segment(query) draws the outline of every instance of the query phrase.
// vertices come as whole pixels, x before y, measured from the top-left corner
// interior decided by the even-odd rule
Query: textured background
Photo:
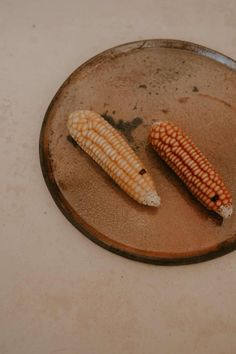
[[[82,62],[101,51],[115,45],[134,40],[150,38],[172,38],[188,40],[219,50],[236,59],[236,1],[150,0],[108,1],[102,0],[71,1],[0,0],[0,159],[1,163],[0,182],[0,241],[0,354],[52,353],[74,354],[157,354],[188,353],[207,354],[232,354],[236,352],[236,314],[235,307],[236,285],[236,252],[206,263],[180,267],[159,267],[133,262],[110,253],[92,243],[69,224],[54,204],[42,178],[38,156],[38,137],[44,113],[53,95],[65,78]]]

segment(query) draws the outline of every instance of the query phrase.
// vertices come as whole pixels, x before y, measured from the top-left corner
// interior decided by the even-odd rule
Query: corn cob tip
[[[163,124],[163,121],[156,121],[152,123],[151,128],[151,129],[155,129],[155,127],[157,127],[161,125],[162,122]]]
[[[159,207],[160,205],[160,197],[158,195],[155,191],[151,191],[147,192],[145,196],[143,198],[142,203],[145,205],[156,207]]]
[[[95,112],[87,110],[78,110],[69,114],[67,122],[67,126],[69,130],[69,131],[73,128],[73,124],[79,124],[84,123],[90,118],[100,117],[99,116],[96,112]]]
[[[231,216],[233,212],[233,208],[232,205],[222,205],[218,211],[216,212],[221,216],[223,217],[221,218],[225,218],[225,219]]]

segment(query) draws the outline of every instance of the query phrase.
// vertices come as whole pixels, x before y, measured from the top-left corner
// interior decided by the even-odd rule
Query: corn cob
[[[125,192],[138,202],[142,204],[156,207],[160,205],[160,199],[156,192],[153,182],[142,163],[128,144],[117,130],[116,130],[97,113],[92,111],[84,110],[72,112],[69,116],[67,125],[69,132],[72,137],[84,151],[92,157],[110,176]]]
[[[219,176],[211,164],[190,139],[180,128],[175,126],[173,123],[163,121],[154,123],[149,136],[149,141],[153,147],[164,161],[169,165],[182,180],[197,199],[210,210],[214,211],[219,214],[224,218],[231,216],[233,210],[232,203],[232,197]]]

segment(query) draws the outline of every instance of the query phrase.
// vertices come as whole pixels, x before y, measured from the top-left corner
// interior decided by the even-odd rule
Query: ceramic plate
[[[96,243],[116,253],[136,260],[159,264],[182,264],[196,262],[216,257],[236,248],[236,212],[231,218],[224,221],[207,211],[190,193],[179,179],[146,143],[151,123],[156,120],[169,120],[180,126],[193,140],[216,168],[236,199],[236,62],[220,53],[201,46],[186,42],[173,40],[147,40],[122,45],[108,50],[89,60],[73,72],[61,87],[53,99],[46,113],[40,136],[40,159],[45,180],[53,198],[62,212],[74,226]],[[143,161],[153,177],[162,202],[161,207],[157,209],[140,205],[124,193],[98,165],[68,138],[66,122],[69,113],[78,109],[89,109],[99,112],[115,127],[125,135],[129,143]]]

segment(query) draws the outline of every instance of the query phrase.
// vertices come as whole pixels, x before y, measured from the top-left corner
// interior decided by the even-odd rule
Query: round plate
[[[153,120],[166,120],[173,121],[189,135],[220,173],[236,201],[236,165],[235,161],[236,139],[236,62],[219,53],[201,46],[186,42],[173,40],[148,40],[125,44],[108,50],[88,61],[72,73],[59,90],[53,99],[47,111],[42,127],[40,139],[40,158],[45,181],[57,205],[72,224],[97,244],[126,257],[141,261],[159,264],[183,264],[201,261],[215,257],[235,249],[236,243],[236,213],[225,221],[208,212],[190,193],[179,179],[147,144],[147,137]],[[79,109],[90,109],[98,112],[125,135],[130,144],[140,157],[153,177],[162,202],[160,209],[140,205],[124,193],[98,165],[69,139],[66,124],[68,113]]]

